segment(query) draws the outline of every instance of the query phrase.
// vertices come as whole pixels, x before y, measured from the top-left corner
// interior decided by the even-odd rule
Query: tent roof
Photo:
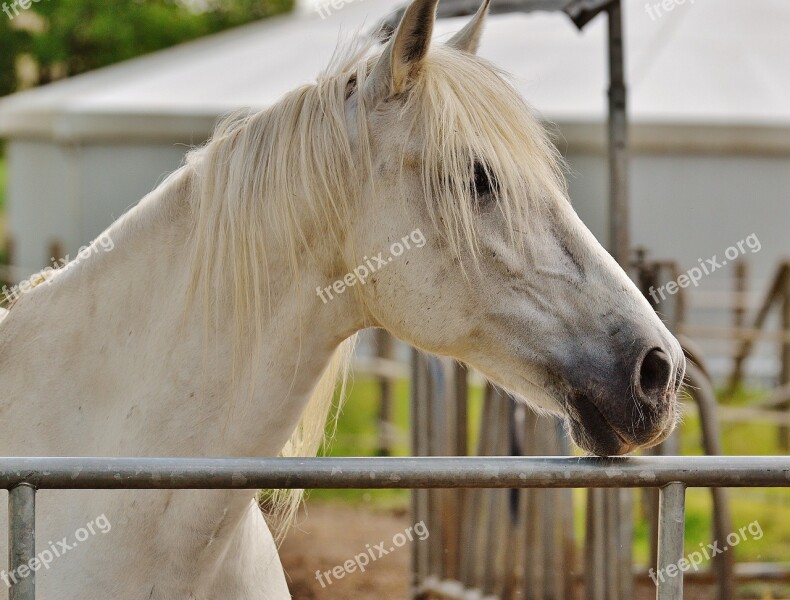
[[[396,0],[351,0],[324,18],[303,4],[291,15],[269,19],[0,100],[0,136],[68,140],[98,139],[119,141],[153,139],[198,141],[207,135],[219,114],[245,106],[264,107],[298,84],[310,81],[325,67],[341,34],[369,30],[400,3]],[[627,64],[633,139],[637,145],[790,151],[790,37],[787,33],[790,4],[784,0],[721,0],[695,3],[691,0],[671,0],[673,11],[651,16],[642,2],[625,4]],[[606,17],[595,18],[581,33],[565,14],[511,14],[491,16],[482,40],[481,54],[515,75],[519,87],[532,104],[547,118],[560,124],[568,145],[599,146],[606,116]],[[466,18],[439,20],[436,33],[440,40],[459,28]]]

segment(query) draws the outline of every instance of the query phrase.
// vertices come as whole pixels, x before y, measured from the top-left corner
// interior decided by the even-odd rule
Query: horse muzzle
[[[677,397],[685,369],[685,364],[673,365],[666,354],[660,348],[650,348],[638,360],[634,376],[617,383],[616,377],[608,380],[612,385],[604,385],[600,379],[594,384],[580,386],[565,395],[564,402],[567,426],[573,441],[583,450],[601,456],[611,456],[627,454],[641,448],[647,448],[658,444],[670,435],[678,421],[679,410]]]

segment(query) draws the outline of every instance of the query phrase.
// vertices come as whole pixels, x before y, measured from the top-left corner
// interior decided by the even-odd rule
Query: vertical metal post
[[[35,600],[35,572],[30,566],[34,566],[35,554],[35,488],[27,484],[22,484],[13,488],[9,492],[8,505],[8,525],[9,529],[8,538],[8,566],[9,600]]]
[[[621,2],[617,0],[608,7],[608,50],[610,83],[609,92],[609,108],[608,125],[609,147],[610,189],[610,251],[621,266],[627,268],[630,256],[629,213],[629,196],[627,120],[627,92],[625,82],[623,28]]]
[[[704,453],[710,456],[723,454],[719,425],[716,413],[717,401],[713,384],[708,376],[698,365],[691,363],[687,367],[687,383],[699,410],[699,415],[702,431],[702,440]],[[713,503],[713,533],[715,539],[723,539],[733,528],[726,488],[711,488]],[[717,573],[719,590],[718,595],[719,600],[735,600],[734,557],[730,552],[713,557],[713,570]],[[677,431],[671,436],[676,437]],[[676,448],[675,454],[679,454]]]
[[[655,574],[657,584],[656,600],[683,600],[683,568],[685,509],[685,485],[681,483],[670,483],[659,490],[659,524],[658,557],[657,570]]]

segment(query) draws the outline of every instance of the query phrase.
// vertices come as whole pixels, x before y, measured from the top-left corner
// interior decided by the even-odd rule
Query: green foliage
[[[45,83],[62,74],[75,75],[258,19],[289,11],[294,7],[294,0],[217,0],[209,3],[205,10],[197,11],[176,0],[41,0],[26,11],[41,16],[43,26],[15,30],[13,21],[3,17],[0,21],[0,96],[15,90],[14,64],[17,56],[26,53],[32,55],[39,67],[39,83]]]
[[[16,88],[15,62],[17,54],[24,52],[29,46],[29,41],[26,35],[11,28],[11,22],[4,13],[0,13],[0,96],[12,91]]]

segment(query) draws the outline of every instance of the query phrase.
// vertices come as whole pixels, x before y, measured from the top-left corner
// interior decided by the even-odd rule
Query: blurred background
[[[630,203],[628,265],[645,294],[679,337],[696,364],[682,428],[657,454],[788,454],[790,437],[790,4],[784,0],[623,0],[622,15],[631,171],[622,184]],[[0,20],[0,277],[9,286],[89,242],[179,165],[187,149],[205,142],[220,115],[242,107],[265,108],[294,86],[312,80],[327,64],[339,40],[367,33],[402,4],[397,0],[40,0],[4,0]],[[582,491],[411,493],[407,491],[317,491],[310,494],[305,514],[282,548],[295,598],[408,598],[415,583],[425,598],[650,598],[655,592],[647,572],[655,554],[655,497],[637,491],[608,497]],[[366,332],[357,354],[354,379],[329,455],[491,454],[564,454],[573,452],[556,421],[524,410],[476,375],[439,359],[413,356],[410,350],[380,332]],[[610,2],[565,1],[589,11],[589,23],[561,12],[523,12],[530,0],[507,2],[515,11],[491,16],[479,53],[505,69],[548,126],[568,162],[571,197],[576,210],[605,246],[613,243],[607,137],[610,29],[606,14],[595,15]],[[705,561],[699,574],[687,577],[687,598],[790,598],[790,493],[786,490],[738,489],[717,497],[708,490],[689,490],[685,539],[688,551],[758,521],[762,539],[746,539],[719,561]],[[314,577],[422,519],[432,534],[327,587]],[[465,18],[442,18],[436,26],[439,40],[462,27]],[[630,582],[596,597],[597,578]],[[606,573],[596,573],[596,555],[606,557]]]

